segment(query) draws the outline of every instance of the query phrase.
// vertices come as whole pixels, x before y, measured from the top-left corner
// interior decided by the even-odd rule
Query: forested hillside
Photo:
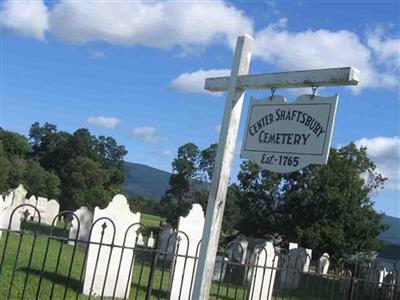
[[[171,174],[165,171],[154,168],[146,165],[133,163],[129,162],[124,162],[123,167],[125,179],[124,190],[125,194],[130,197],[141,196],[148,199],[153,200],[160,200],[162,195],[164,194],[168,187],[169,178]]]

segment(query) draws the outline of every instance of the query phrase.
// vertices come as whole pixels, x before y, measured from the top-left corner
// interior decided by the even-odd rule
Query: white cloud
[[[104,59],[106,58],[106,54],[102,51],[96,50],[94,50],[93,49],[89,51],[89,58],[94,59]]]
[[[195,93],[211,95],[218,96],[222,94],[221,92],[210,92],[204,89],[205,79],[211,77],[216,77],[229,76],[231,70],[227,69],[218,69],[204,70],[200,69],[200,70],[190,73],[184,73],[180,75],[171,82],[170,86],[175,89],[181,91],[191,93]]]
[[[276,24],[272,24],[255,34],[255,48],[254,52],[255,56],[268,63],[275,65],[283,70],[308,69],[329,68],[351,66],[358,68],[361,72],[360,87],[353,88],[355,92],[365,87],[372,88],[395,88],[399,83],[396,71],[377,64],[373,58],[375,49],[379,49],[380,56],[383,57],[388,52],[392,53],[392,50],[382,50],[388,48],[392,49],[392,42],[387,40],[379,40],[373,48],[368,47],[354,32],[344,30],[334,31],[321,29],[317,30],[309,30],[298,32],[293,32],[286,29],[286,19],[282,19]]]
[[[118,118],[112,117],[94,116],[90,116],[87,120],[87,123],[90,125],[97,127],[111,129],[115,129],[119,123],[120,122]]]
[[[208,45],[214,42],[221,42],[233,43],[237,36],[244,33],[252,33],[252,22],[238,9],[222,1],[207,2],[207,6],[199,2],[159,1],[108,1],[99,2],[95,5],[87,1],[68,1],[62,0],[53,6],[50,16],[50,24],[53,34],[62,40],[73,43],[84,43],[94,41],[105,41],[113,44],[138,45],[164,49],[168,49],[176,45],[183,47],[190,47],[194,45]]]
[[[137,127],[133,129],[132,134],[135,137],[139,140],[146,143],[162,143],[168,140],[165,136],[158,135],[156,134],[156,130],[154,127],[148,126],[144,126],[142,127]]]
[[[168,150],[155,150],[151,152],[151,154],[161,157],[170,157],[172,155],[172,151]]]
[[[383,176],[389,178],[385,185],[386,188],[392,190],[396,191],[400,191],[400,137],[396,136],[394,137],[386,137],[364,138],[357,141],[354,143],[358,146],[363,146],[367,147],[367,153],[370,159],[374,161],[376,165],[378,170]]]
[[[2,3],[1,7],[0,24],[5,27],[21,35],[35,38],[40,40],[44,40],[46,31],[49,27],[48,22],[48,10],[43,1],[41,0],[23,0],[13,1],[7,0]]]
[[[278,3],[274,0],[269,0],[265,1],[266,6],[267,4],[268,10],[269,12],[270,10],[272,14],[278,16],[282,14],[279,8],[278,7]]]
[[[177,46],[184,54],[202,51],[205,47],[216,44],[228,45],[233,50],[237,35],[253,34],[253,20],[233,5],[221,0],[203,2],[187,1],[183,2],[171,0],[163,1],[101,1],[94,4],[89,1],[76,1],[60,0],[47,8],[42,0],[22,0],[16,1],[6,0],[2,2],[1,15],[1,24],[20,34],[44,40],[46,32],[63,41],[79,44],[101,41],[112,44],[149,47],[161,49],[171,49]],[[348,30],[335,31],[322,29],[299,31],[290,31],[287,26],[287,19],[281,19],[278,23],[272,24],[255,33],[255,57],[282,70],[306,69],[353,66],[361,70],[360,86],[351,88],[356,92],[364,88],[396,88],[399,84],[399,47],[400,39],[391,37],[381,26],[362,37]],[[207,71],[200,70],[196,72],[182,74],[171,83],[173,87],[186,92],[205,93],[202,79],[208,74],[200,74]],[[266,1],[272,13],[278,13],[275,1]],[[95,56],[100,59],[101,54]]]
[[[379,26],[374,30],[367,33],[367,42],[368,46],[372,49],[373,53],[379,64],[384,64],[387,68],[398,69],[400,66],[400,39],[392,38],[387,36],[385,32],[385,27]]]

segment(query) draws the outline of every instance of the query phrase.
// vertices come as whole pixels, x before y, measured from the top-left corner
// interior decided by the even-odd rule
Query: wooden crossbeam
[[[244,90],[249,90],[275,88],[292,88],[311,87],[315,86],[319,87],[328,86],[337,86],[358,85],[360,71],[355,68],[351,67],[345,67],[343,68],[337,68],[325,69],[284,72],[260,74],[242,75],[237,77],[237,88]],[[230,77],[225,77],[207,78],[205,84],[205,89],[214,92],[226,91],[228,89]]]

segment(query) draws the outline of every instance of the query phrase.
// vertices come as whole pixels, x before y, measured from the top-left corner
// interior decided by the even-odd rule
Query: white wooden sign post
[[[229,77],[207,78],[205,84],[205,89],[216,92],[221,91],[227,91],[227,97],[218,145],[215,165],[209,195],[206,216],[193,291],[193,300],[204,300],[209,298],[209,294],[218,244],[227,190],[240,120],[245,90],[277,88],[320,87],[325,86],[358,85],[359,71],[352,67],[330,69],[288,72],[252,75],[248,75],[253,45],[253,38],[247,35],[238,38],[235,51],[232,69]],[[326,114],[314,113],[315,118],[321,122],[326,119]],[[318,139],[313,141],[315,148],[327,145]],[[328,116],[328,122],[333,128],[333,116]],[[326,133],[331,132],[331,128],[324,122]],[[321,99],[315,95],[315,101],[331,101],[328,99]],[[336,108],[336,101],[332,110],[333,114]],[[250,121],[258,116],[249,116]],[[286,134],[299,134],[295,131],[290,132]],[[304,100],[298,99],[297,104],[299,104]],[[305,109],[303,113],[311,112]],[[280,98],[280,104],[284,104]],[[291,139],[295,140],[293,135]]]

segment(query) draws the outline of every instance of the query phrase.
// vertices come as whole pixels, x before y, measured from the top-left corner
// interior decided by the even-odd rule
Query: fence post
[[[155,243],[154,247],[155,251],[153,253],[152,259],[150,272],[149,279],[146,292],[145,300],[150,300],[154,278],[155,273],[156,271],[157,263],[159,255],[158,250],[159,239],[159,235],[157,235],[156,243]]]
[[[353,296],[354,277],[356,276],[357,268],[357,261],[353,269],[353,272],[351,273],[351,277],[349,291],[347,300],[352,300]]]

